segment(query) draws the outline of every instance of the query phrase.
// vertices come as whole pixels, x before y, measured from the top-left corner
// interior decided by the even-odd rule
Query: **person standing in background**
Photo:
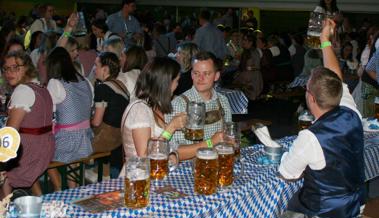
[[[122,7],[120,11],[110,15],[107,19],[106,22],[111,32],[119,34],[124,40],[125,44],[127,48],[131,45],[136,44],[136,41],[142,36],[141,34],[142,32],[139,21],[132,15],[136,9],[136,4],[135,0],[123,0],[121,5]]]

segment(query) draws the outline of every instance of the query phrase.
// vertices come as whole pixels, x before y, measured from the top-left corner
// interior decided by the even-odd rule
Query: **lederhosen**
[[[219,99],[220,98],[217,98],[218,110],[206,111],[205,121],[205,125],[208,125],[213,124],[221,120],[222,124],[224,124],[224,118],[225,112],[223,108]],[[188,97],[184,95],[180,95],[181,99],[182,97],[186,103],[187,107],[190,101]]]

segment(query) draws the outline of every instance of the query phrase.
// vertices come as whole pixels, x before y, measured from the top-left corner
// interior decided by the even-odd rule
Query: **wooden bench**
[[[97,163],[98,171],[98,177],[96,181],[101,182],[103,178],[103,166],[104,162],[111,154],[111,152],[103,152],[99,153],[96,153],[84,158],[68,163],[58,162],[54,161],[50,163],[47,169],[43,175],[44,182],[43,191],[44,193],[48,193],[48,175],[47,170],[57,168],[61,176],[62,190],[68,189],[67,179],[74,181],[80,185],[84,185],[84,180],[85,174],[84,176],[85,165],[89,164],[90,161],[93,160]]]

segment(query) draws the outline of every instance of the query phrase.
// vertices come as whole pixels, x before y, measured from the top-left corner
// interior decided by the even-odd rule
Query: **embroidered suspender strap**
[[[217,101],[218,105],[220,114],[221,116],[222,125],[224,125],[225,121],[224,114],[225,116],[225,112],[221,104],[220,99],[218,96]]]
[[[180,94],[181,99],[182,97],[183,99],[186,103],[186,111],[188,111],[188,105],[190,101],[188,97],[182,94],[181,96]]]
[[[104,84],[108,86],[116,93],[124,96],[124,98],[130,100],[130,95],[127,89],[124,84],[120,81],[116,79],[111,79],[113,80],[106,81]]]

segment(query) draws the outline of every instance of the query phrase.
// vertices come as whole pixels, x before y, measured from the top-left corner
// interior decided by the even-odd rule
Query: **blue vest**
[[[322,148],[325,158],[326,164],[325,168],[318,170],[311,170],[308,165],[304,173],[304,182],[303,186],[290,201],[288,208],[290,210],[303,213],[312,216],[336,218],[342,218],[355,217],[359,214],[359,210],[364,200],[364,172],[363,149],[364,144],[363,139],[363,130],[360,118],[354,111],[346,107],[340,106],[326,113],[317,120],[309,129],[317,138]]]

